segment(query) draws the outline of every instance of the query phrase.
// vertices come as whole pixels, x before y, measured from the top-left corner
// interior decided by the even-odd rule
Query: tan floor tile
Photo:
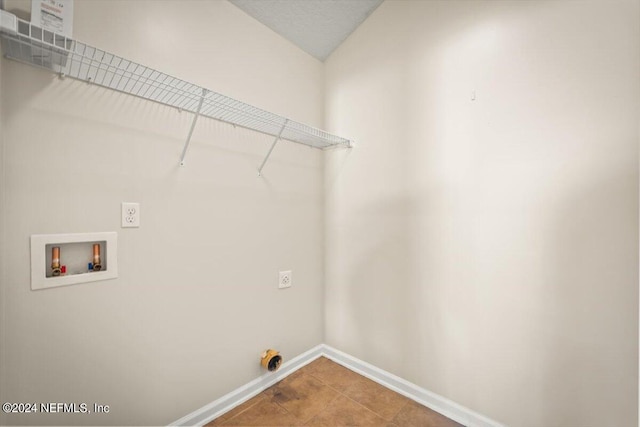
[[[324,426],[328,427],[349,426],[361,426],[374,427],[378,426],[383,427],[389,424],[385,420],[361,405],[344,396],[341,395],[331,402],[325,410],[305,424],[311,426]]]
[[[277,403],[298,419],[298,421],[303,422],[308,420],[319,413],[326,408],[329,403],[337,397],[339,393],[311,375],[302,374],[289,381],[285,379],[273,387],[271,401]]]
[[[206,425],[209,426],[297,426],[336,426],[425,427],[461,427],[457,423],[386,388],[326,358],[321,357],[295,372],[265,391]]]
[[[379,415],[390,422],[410,400],[403,396],[364,377],[360,377],[358,381],[355,382],[343,392],[348,397],[356,401]]]
[[[315,371],[319,369],[322,365],[326,364],[329,360],[324,357],[319,357],[313,361],[303,367],[299,370],[296,372],[302,372],[306,374],[311,374]]]
[[[324,360],[329,360],[324,357],[321,356],[301,368],[297,371],[295,372],[299,372],[307,374],[311,371],[317,367],[317,365],[325,363],[324,362]]]
[[[328,359],[321,357],[308,366],[309,368],[306,373],[314,376],[326,384],[342,392],[343,391],[361,378],[361,376],[350,370]]]
[[[262,393],[269,397],[272,397],[274,393],[278,388],[291,383],[304,374],[303,370],[297,370],[286,377],[266,390]]]
[[[462,427],[462,425],[430,409],[415,402],[412,401],[404,407],[400,411],[393,420],[394,423],[404,427]]]
[[[260,393],[247,401],[241,404],[207,424],[205,426],[214,426],[221,425],[225,421],[230,419],[253,406],[265,399],[264,393]]]
[[[248,409],[229,419],[222,423],[223,426],[293,426],[299,424],[294,416],[277,404],[268,399],[264,399]]]

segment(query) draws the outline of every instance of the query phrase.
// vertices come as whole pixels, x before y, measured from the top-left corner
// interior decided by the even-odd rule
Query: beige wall
[[[259,352],[272,345],[288,359],[323,342],[323,153],[285,141],[277,146],[260,180],[255,172],[273,139],[208,120],[198,121],[185,168],[177,166],[192,115],[70,79],[61,80],[52,74],[2,58],[2,192],[6,194],[2,208],[4,265],[1,274],[2,351],[0,400],[15,402],[80,402],[109,404],[112,410],[107,416],[50,415],[1,416],[2,424],[168,424],[259,376]],[[78,39],[272,111],[318,126],[323,124],[323,65],[264,27],[231,4],[220,1],[117,1],[75,1],[74,36]],[[29,264],[29,235],[39,233],[117,231],[119,239],[119,279],[40,291],[30,291]],[[138,229],[120,229],[120,202],[141,202],[142,226]],[[294,287],[283,291],[277,289],[278,270],[293,269]]]
[[[638,140],[640,49],[638,1],[386,1],[326,62],[326,127],[360,141],[351,152],[333,151],[326,162],[326,343],[511,426],[637,426],[638,273]]]

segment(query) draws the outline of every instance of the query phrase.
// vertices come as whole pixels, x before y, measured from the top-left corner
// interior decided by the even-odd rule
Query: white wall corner
[[[170,424],[172,426],[201,426],[213,420],[253,397],[319,357],[323,356],[351,370],[372,380],[381,385],[423,405],[467,427],[505,427],[504,425],[485,416],[437,394],[429,391],[399,377],[325,344],[321,344],[284,363],[276,373],[267,373],[244,385],[197,410]]]

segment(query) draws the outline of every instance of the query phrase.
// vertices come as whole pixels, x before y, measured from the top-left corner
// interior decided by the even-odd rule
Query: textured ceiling
[[[231,0],[229,1],[262,23],[289,40],[319,60],[324,61],[384,0]]]

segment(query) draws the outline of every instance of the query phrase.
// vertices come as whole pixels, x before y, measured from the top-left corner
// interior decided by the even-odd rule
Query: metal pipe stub
[[[269,349],[262,353],[261,358],[261,365],[267,370],[272,372],[277,370],[280,366],[282,362],[282,357],[277,350]]]
[[[52,261],[51,265],[52,271],[52,276],[60,276],[61,272],[60,257],[60,247],[52,247]]]
[[[93,244],[93,271],[99,271],[102,269],[100,255],[100,244]]]

